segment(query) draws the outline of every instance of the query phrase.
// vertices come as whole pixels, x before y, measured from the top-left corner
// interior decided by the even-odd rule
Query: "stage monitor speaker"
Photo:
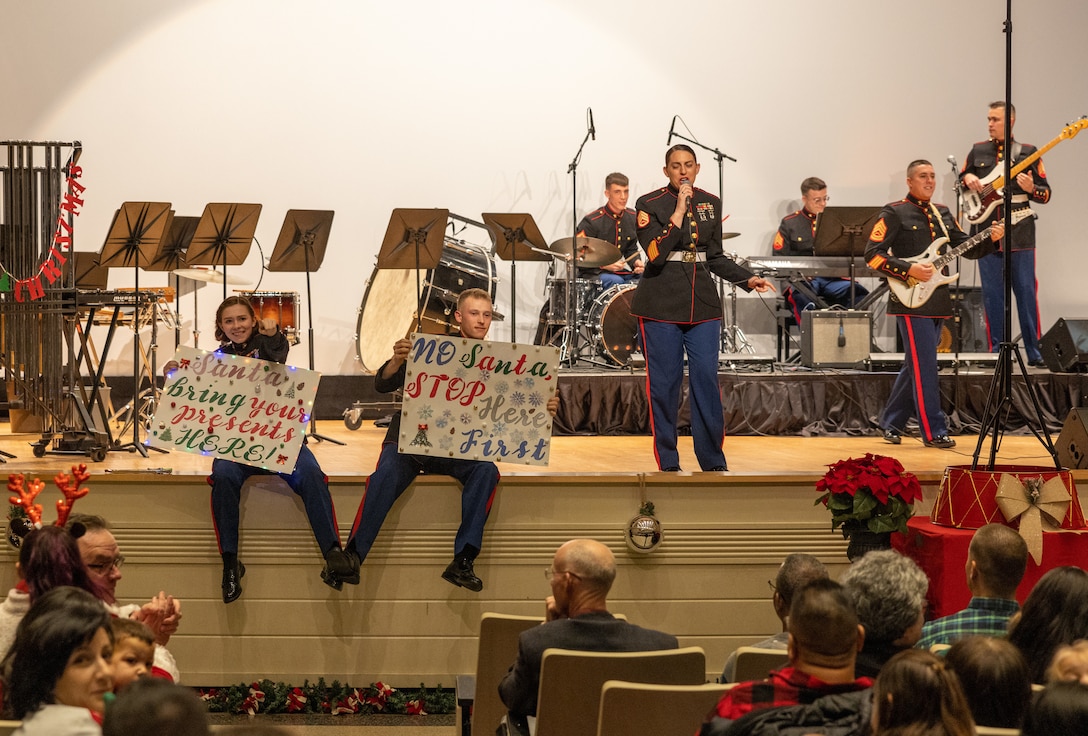
[[[807,367],[861,367],[869,357],[871,342],[871,311],[823,310],[806,310],[802,312],[802,344],[801,363]]]
[[[1040,350],[1048,369],[1054,372],[1085,372],[1088,368],[1088,320],[1066,320],[1060,318],[1043,336],[1040,342]]]
[[[1056,447],[1059,461],[1063,466],[1072,469],[1079,469],[1088,468],[1088,408],[1073,408],[1068,415],[1058,438]]]

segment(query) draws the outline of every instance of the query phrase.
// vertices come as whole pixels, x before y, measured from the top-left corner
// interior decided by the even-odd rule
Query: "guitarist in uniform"
[[[1011,235],[1011,270],[1012,288],[1016,301],[1021,333],[1028,361],[1031,366],[1044,365],[1039,346],[1039,314],[1035,268],[1035,222],[1029,219]],[[1036,147],[1014,141],[1007,147],[1004,141],[1006,102],[998,101],[990,104],[987,120],[990,140],[974,144],[966,159],[961,175],[962,182],[971,191],[982,192],[984,185],[981,180],[998,168],[1003,172],[1006,154],[1011,154],[1013,164],[1036,152]],[[1003,256],[1000,250],[979,259],[979,269],[991,351],[997,352],[1000,341],[1004,338],[1004,301]],[[1051,194],[1041,157],[1016,176],[1012,186],[1012,203],[1014,210],[1029,206],[1029,202],[1047,203]],[[998,205],[991,214],[974,226],[973,233],[1004,217],[1003,207]],[[1007,108],[1011,130],[1016,118],[1015,107],[1010,104]]]
[[[948,436],[947,418],[941,409],[938,379],[937,349],[943,320],[951,315],[952,305],[947,285],[935,290],[927,301],[911,309],[890,292],[887,313],[895,316],[904,346],[904,363],[895,381],[880,421],[884,440],[892,444],[901,444],[903,430],[912,414],[917,417],[924,446],[945,449],[955,447],[955,441]],[[929,281],[937,273],[932,263],[925,261],[913,262],[906,259],[923,254],[934,240],[945,237],[953,247],[969,239],[960,228],[948,208],[931,202],[936,183],[936,175],[931,162],[916,159],[907,168],[908,197],[884,206],[870,235],[865,254],[868,265],[888,278],[908,283]],[[994,225],[990,238],[996,242],[1004,232],[1001,225]],[[966,252],[968,257],[980,255],[980,250]]]

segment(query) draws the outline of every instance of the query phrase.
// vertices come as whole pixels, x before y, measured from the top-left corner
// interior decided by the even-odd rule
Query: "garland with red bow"
[[[419,691],[397,690],[379,681],[366,688],[353,688],[334,681],[328,686],[322,677],[315,683],[306,682],[300,687],[265,679],[248,684],[216,688],[198,688],[197,693],[207,705],[209,712],[255,715],[259,713],[308,713],[342,715],[385,713],[414,715],[447,714],[455,712],[456,697],[453,691],[440,688],[428,689],[421,684]]]

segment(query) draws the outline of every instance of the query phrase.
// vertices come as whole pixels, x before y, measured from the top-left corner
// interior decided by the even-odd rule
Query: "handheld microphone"
[[[675,123],[678,116],[674,115],[670,127],[667,143],[667,145],[671,145],[671,140],[674,134]]]
[[[958,168],[958,164],[956,159],[954,155],[949,155],[946,160],[950,163],[952,164],[953,168],[959,169]]]
[[[691,184],[690,180],[686,177],[681,177],[680,182],[681,186],[687,185],[690,186]],[[691,202],[691,199],[690,195],[685,203],[685,206],[690,206]]]
[[[592,109],[589,107],[589,124],[591,139],[595,141],[595,125],[594,125]]]

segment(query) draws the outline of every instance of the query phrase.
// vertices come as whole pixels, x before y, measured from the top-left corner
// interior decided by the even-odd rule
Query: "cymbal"
[[[723,232],[722,239],[725,240],[737,237],[742,234],[738,232]]]
[[[171,274],[184,278],[209,283],[216,283],[220,284],[224,283],[224,277],[222,273],[216,270],[201,268],[189,268],[185,269],[174,269]],[[233,285],[247,285],[252,282],[238,276],[227,274],[225,283]]]
[[[621,258],[621,252],[617,246],[600,239],[584,236],[572,237],[559,239],[549,246],[549,250],[559,255],[569,258],[573,255],[577,267],[598,267],[614,263]]]

